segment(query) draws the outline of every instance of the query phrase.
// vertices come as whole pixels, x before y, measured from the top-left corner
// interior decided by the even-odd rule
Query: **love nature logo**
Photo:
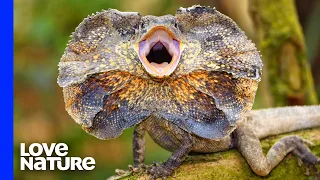
[[[51,143],[49,147],[47,143],[32,143],[28,148],[27,152],[26,149],[25,143],[20,143],[20,170],[27,170],[25,169],[33,170],[55,170],[57,169],[62,171],[69,170],[93,170],[95,167],[95,159],[91,157],[79,158],[81,157],[67,157],[68,151],[68,146],[64,143]],[[51,156],[55,153],[58,156]],[[43,154],[46,156],[41,156]]]

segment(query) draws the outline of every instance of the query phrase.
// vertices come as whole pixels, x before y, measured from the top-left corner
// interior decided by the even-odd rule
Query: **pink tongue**
[[[164,69],[168,66],[168,62],[164,62],[160,64],[152,62],[150,64],[159,72],[163,72]]]

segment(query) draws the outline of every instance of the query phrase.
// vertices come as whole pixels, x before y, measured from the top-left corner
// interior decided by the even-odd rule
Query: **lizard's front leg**
[[[296,155],[307,165],[312,165],[316,172],[317,172],[315,165],[320,162],[320,159],[312,153],[308,147],[304,144],[304,140],[296,136],[290,136],[284,137],[274,144],[268,152],[266,156],[263,155],[261,144],[259,140],[253,131],[251,126],[244,124],[239,125],[234,133],[237,148],[244,157],[251,168],[257,175],[264,176],[268,175],[272,169],[280,163],[284,159],[287,154],[291,152]]]
[[[135,128],[134,130],[133,137],[133,151],[134,163],[134,167],[138,168],[142,166],[144,164],[145,154],[145,149],[146,145],[145,144],[145,133],[146,131],[143,125],[142,124],[138,124]]]
[[[181,142],[181,146],[176,150],[173,153],[168,159],[167,161],[162,164],[157,166],[153,166],[149,171],[149,172],[153,177],[154,178],[162,177],[166,177],[172,174],[173,171],[180,166],[187,156],[192,149],[193,142],[192,137],[189,133],[185,133],[185,135],[182,140]]]

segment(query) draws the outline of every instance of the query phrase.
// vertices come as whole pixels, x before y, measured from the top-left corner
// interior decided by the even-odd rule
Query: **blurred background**
[[[264,31],[265,26],[258,27],[257,22],[267,23],[255,17],[262,17],[259,7],[252,10],[252,1],[248,0],[178,0],[174,1],[168,0],[98,0],[94,1],[76,0],[53,1],[39,0],[14,0],[14,82],[14,145],[15,179],[104,179],[114,174],[116,168],[127,169],[128,164],[132,164],[132,128],[126,131],[117,139],[105,141],[99,140],[85,133],[71,118],[64,109],[64,103],[62,95],[62,90],[57,84],[58,69],[57,65],[63,53],[71,34],[80,22],[88,15],[104,9],[113,8],[123,11],[136,11],[144,15],[150,14],[157,15],[174,14],[179,7],[188,7],[195,4],[208,5],[231,17],[235,20],[251,39],[255,41],[262,50],[264,61],[268,60],[268,52],[269,44],[276,44],[277,39],[270,39],[267,44],[262,40],[270,35],[273,31]],[[296,21],[301,24],[303,34],[299,35],[299,26],[297,38],[293,35],[290,41],[294,44],[299,44],[299,55],[299,62],[306,62],[297,75],[307,78],[307,86],[302,82],[291,89],[297,88],[289,93],[274,84],[271,77],[278,76],[267,70],[263,73],[269,75],[269,85],[261,85],[254,108],[260,108],[272,106],[303,104],[317,104],[320,96],[320,0],[304,0],[289,1],[281,1],[271,1],[266,5],[260,5],[270,7],[277,12],[286,11],[286,7],[278,8],[277,2],[291,2],[298,17],[293,16],[292,22]],[[28,144],[36,142],[44,143],[65,142],[69,147],[69,156],[94,157],[96,161],[96,168],[92,171],[85,172],[75,171],[62,172],[58,171],[19,171],[20,142]],[[170,153],[164,150],[154,143],[148,136],[146,163],[165,160],[169,157]],[[281,67],[290,73],[296,73],[289,66],[294,66],[290,57],[290,42],[285,45],[287,52],[282,54],[280,59],[288,59],[287,66]],[[276,28],[284,24],[284,29],[289,29],[284,22],[269,28]],[[263,93],[276,94],[281,98],[267,96]],[[287,82],[296,82],[296,78],[292,77]],[[269,68],[273,68],[272,64],[264,62]]]

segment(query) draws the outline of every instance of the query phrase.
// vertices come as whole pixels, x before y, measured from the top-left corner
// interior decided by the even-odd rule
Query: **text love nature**
[[[67,170],[93,170],[95,167],[95,162],[94,158],[90,157],[81,158],[79,157],[67,157],[68,151],[68,146],[64,143],[51,143],[48,147],[48,143],[32,143],[28,148],[28,153],[26,150],[25,143],[20,143],[20,169],[23,170],[29,169],[30,170],[56,170],[56,169],[64,171]],[[53,156],[55,152],[55,156]]]

